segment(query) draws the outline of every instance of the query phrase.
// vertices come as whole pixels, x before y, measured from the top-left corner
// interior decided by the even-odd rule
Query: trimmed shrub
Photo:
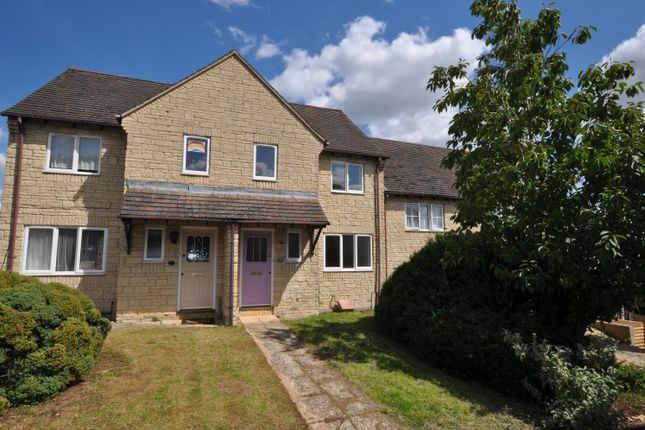
[[[473,232],[449,232],[431,241],[397,269],[385,282],[375,312],[375,319],[379,329],[392,338],[405,344],[422,359],[459,375],[478,380],[513,395],[532,401],[538,400],[546,411],[545,427],[582,428],[590,420],[604,418],[609,422],[617,420],[612,401],[616,396],[614,345],[585,335],[584,319],[573,309],[575,302],[561,288],[529,290],[518,282],[513,274],[519,260],[512,250],[499,246],[499,242]],[[534,350],[530,360],[517,354],[518,343],[503,333],[511,333],[518,339],[533,339],[551,352],[542,358]],[[543,380],[545,369],[551,369],[551,380]],[[558,362],[557,372],[551,368]]]
[[[105,338],[110,329],[110,322],[102,317],[89,298],[78,290],[56,283],[43,283],[33,278],[26,277],[10,272],[0,272],[0,410],[11,405],[34,403],[50,397],[80,379],[95,363],[99,356]]]

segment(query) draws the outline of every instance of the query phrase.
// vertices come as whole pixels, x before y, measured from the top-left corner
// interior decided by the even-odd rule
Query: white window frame
[[[145,226],[144,242],[143,261],[146,263],[161,263],[165,261],[165,244],[166,230],[164,226],[152,226]],[[147,258],[148,242],[148,236],[150,230],[161,230],[161,256],[158,258]]]
[[[108,228],[91,227],[47,226],[34,225],[25,227],[23,245],[21,273],[25,275],[71,276],[84,275],[100,275],[105,274],[106,270],[107,258]],[[26,270],[26,264],[28,247],[29,233],[30,229],[46,229],[53,230],[52,237],[52,246],[50,264],[50,270]],[[82,234],[84,230],[95,231],[103,231],[104,233],[102,270],[97,270],[79,269],[80,261],[82,238]],[[55,269],[58,244],[59,229],[77,229],[76,250],[74,265],[74,271],[56,271]]]
[[[373,262],[374,258],[373,241],[372,235],[368,234],[340,233],[331,233],[329,234],[324,234],[323,253],[323,258],[324,272],[366,272],[373,271]],[[328,267],[326,264],[326,238],[329,236],[334,236],[339,237],[340,242],[340,246],[339,250],[340,254],[340,267]],[[370,241],[370,266],[358,266],[358,255],[357,238],[360,237],[369,237]],[[344,242],[343,237],[349,235],[353,237],[353,255],[354,259],[353,264],[353,268],[342,268],[343,260],[343,246]]]
[[[63,133],[49,133],[48,137],[46,154],[45,172],[52,173],[77,175],[94,176],[100,175],[101,167],[102,139],[100,136],[86,135],[87,134],[78,135]],[[70,169],[54,168],[50,167],[52,136],[66,136],[74,138],[74,147],[72,161],[72,166]],[[79,149],[81,138],[90,138],[99,140],[99,155],[98,159],[97,172],[90,172],[78,171]]]
[[[183,151],[182,164],[182,174],[186,175],[199,176],[209,176],[210,168],[211,139],[205,136],[191,135],[184,135]],[[206,157],[207,155],[206,167],[206,172],[186,169],[187,140],[191,138],[196,139],[206,140],[207,146]]]
[[[441,232],[445,231],[445,225],[444,204],[414,203],[405,203],[404,208],[404,223],[406,231],[436,232]],[[418,227],[409,227],[408,224],[407,209],[408,205],[417,205],[418,215]],[[442,217],[442,228],[437,228],[433,227],[432,218],[432,207],[441,207]],[[425,229],[421,228],[421,206],[428,206],[428,224],[429,228]]]
[[[259,143],[254,144],[253,167],[253,176],[252,176],[254,180],[263,181],[270,181],[274,182],[277,181],[277,174],[278,152],[278,145]],[[273,177],[267,176],[262,176],[256,175],[257,151],[258,147],[266,147],[274,149],[274,164],[273,169],[274,175]]]
[[[342,161],[332,160],[330,166],[330,188],[333,193],[356,194],[364,194],[364,165],[360,163],[353,163]],[[345,190],[335,190],[333,186],[333,168],[334,164],[345,164]],[[361,168],[361,190],[349,190],[349,165],[358,166]]]
[[[285,261],[289,263],[300,263],[302,260],[302,234],[301,230],[289,229],[287,232],[285,252]],[[298,234],[298,258],[289,258],[289,234]]]

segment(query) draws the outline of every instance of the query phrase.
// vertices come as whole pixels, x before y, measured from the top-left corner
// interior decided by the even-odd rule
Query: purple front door
[[[242,238],[242,271],[241,306],[267,306],[271,305],[271,273],[272,261],[271,257],[272,243],[272,232],[256,231],[244,231]]]

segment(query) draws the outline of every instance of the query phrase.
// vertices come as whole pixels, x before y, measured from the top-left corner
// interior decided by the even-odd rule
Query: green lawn
[[[243,329],[239,328],[154,328],[113,330],[108,336],[101,360],[82,384],[70,388],[55,398],[40,405],[12,410],[7,417],[0,419],[0,428],[23,429],[252,429],[303,429],[305,425],[281,384],[252,340]]]
[[[325,359],[340,371],[347,379],[360,387],[370,396],[385,407],[388,413],[405,425],[415,428],[436,429],[533,429],[527,408],[478,384],[456,378],[426,365],[415,358],[401,346],[379,335],[375,330],[373,314],[355,312],[327,314],[287,323],[318,357]]]

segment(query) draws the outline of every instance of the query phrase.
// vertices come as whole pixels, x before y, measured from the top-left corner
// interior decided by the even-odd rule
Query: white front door
[[[179,310],[214,308],[214,293],[215,235],[213,230],[203,229],[183,229],[182,234],[182,240],[180,250],[181,261],[179,305]]]

